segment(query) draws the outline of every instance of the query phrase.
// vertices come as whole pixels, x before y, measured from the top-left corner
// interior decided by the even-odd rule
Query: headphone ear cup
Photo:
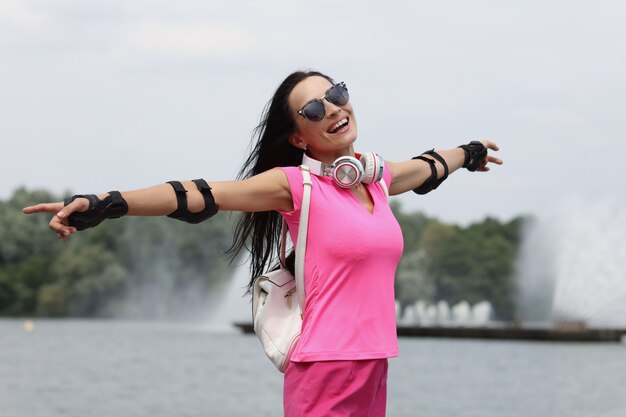
[[[352,188],[362,181],[364,170],[360,161],[352,156],[344,156],[337,159],[333,164],[335,166],[332,172],[332,180],[338,185],[343,188]]]
[[[384,171],[384,162],[382,158],[377,154],[373,152],[368,152],[362,154],[360,158],[360,162],[362,163],[364,173],[363,175],[362,182],[368,184],[380,181],[383,177]]]

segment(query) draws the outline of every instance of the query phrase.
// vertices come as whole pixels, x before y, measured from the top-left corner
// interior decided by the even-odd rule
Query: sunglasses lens
[[[330,88],[327,93],[326,98],[328,101],[335,105],[340,106],[347,104],[349,100],[349,94],[347,88],[344,83],[339,83]]]
[[[308,103],[300,110],[299,114],[311,121],[318,122],[324,119],[325,115],[325,108],[322,100],[313,100]],[[346,86],[343,82],[335,85],[326,91],[325,99],[329,102],[337,106],[342,106],[348,103],[349,99],[348,91]]]
[[[309,120],[314,122],[318,122],[324,119],[325,114],[325,110],[324,106],[322,102],[315,100],[317,101],[312,101],[308,103],[302,108],[301,113],[305,118]]]

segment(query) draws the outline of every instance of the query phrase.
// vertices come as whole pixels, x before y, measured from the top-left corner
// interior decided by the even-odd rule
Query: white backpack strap
[[[304,313],[305,297],[304,272],[304,261],[306,250],[308,225],[309,215],[310,199],[312,184],[308,166],[301,165],[300,167],[303,178],[303,183],[304,187],[303,194],[298,232],[298,236],[295,255],[295,276],[296,286],[301,313]]]
[[[283,217],[281,228],[281,237],[279,254],[280,258],[280,262],[283,267],[287,266],[286,265],[286,245],[287,229],[287,225],[285,220]]]
[[[383,189],[387,199],[389,199],[389,193],[388,188],[384,179],[383,177],[380,181],[381,186]]]

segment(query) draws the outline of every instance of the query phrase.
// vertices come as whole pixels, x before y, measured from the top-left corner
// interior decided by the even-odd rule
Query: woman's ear
[[[289,142],[294,146],[301,149],[306,150],[306,142],[299,136],[295,133],[289,137]]]

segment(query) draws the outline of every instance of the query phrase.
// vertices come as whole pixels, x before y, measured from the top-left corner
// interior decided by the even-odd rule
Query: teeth
[[[328,131],[333,132],[337,130],[344,125],[348,123],[347,118],[344,118],[332,126],[330,130]]]

